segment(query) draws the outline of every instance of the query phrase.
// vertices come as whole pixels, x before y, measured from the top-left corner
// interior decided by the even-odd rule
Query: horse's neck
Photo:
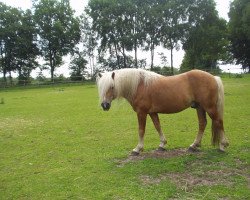
[[[127,76],[122,78],[122,80],[118,80],[121,82],[119,82],[118,91],[117,90],[118,97],[122,97],[128,100],[128,101],[132,101],[131,100],[133,97],[137,89],[139,82],[140,81],[135,78],[138,78],[131,75],[130,77],[129,75]]]

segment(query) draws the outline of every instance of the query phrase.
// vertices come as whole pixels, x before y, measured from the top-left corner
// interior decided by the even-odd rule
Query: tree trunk
[[[23,80],[22,79],[21,67],[19,67],[18,70],[18,84],[21,85]]]
[[[135,49],[134,47],[135,53],[135,68],[138,68],[137,55],[137,46],[135,41]]]
[[[151,48],[150,46],[151,54],[151,70],[153,70],[154,66],[154,45],[155,44],[151,43]]]
[[[115,50],[117,61],[118,69],[120,69],[120,61],[118,53],[117,45],[116,42],[114,42]]]
[[[94,80],[94,76],[95,66],[94,58],[95,58],[93,53],[92,60],[92,75],[91,73],[92,80]]]
[[[54,68],[55,67],[51,66],[51,71],[50,69],[51,77],[51,82],[54,83]]]
[[[9,71],[9,75],[11,87],[13,85],[13,81],[11,71]]]
[[[133,17],[133,29],[134,41],[134,45],[135,59],[135,68],[138,68],[138,64],[137,53],[137,39],[136,37],[138,24],[137,26],[137,17],[136,13]]]
[[[7,80],[6,76],[7,72],[5,68],[3,70],[3,74],[4,82],[7,83]]]
[[[123,60],[124,64],[123,68],[126,68],[127,67],[126,62],[125,48],[123,44],[122,48],[123,52]]]
[[[173,48],[172,45],[170,50],[171,52],[171,74],[174,75],[173,62]]]

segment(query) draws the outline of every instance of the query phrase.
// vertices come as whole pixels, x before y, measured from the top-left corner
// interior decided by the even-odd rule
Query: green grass
[[[202,145],[202,152],[197,154],[187,154],[165,158],[159,158],[149,157],[119,164],[128,158],[129,153],[137,145],[137,122],[136,115],[125,101],[114,102],[109,112],[103,112],[99,106],[96,85],[63,86],[32,89],[9,89],[0,91],[0,99],[4,99],[0,106],[0,199],[115,199],[205,199],[249,199],[250,195],[249,188],[249,159],[250,103],[250,75],[242,78],[223,78],[225,89],[225,131],[230,143],[227,153],[222,154],[209,144],[211,135],[210,128],[211,124],[210,119],[206,130]],[[162,126],[168,140],[167,148],[171,150],[187,148],[194,140],[197,130],[196,112],[192,109],[188,109],[178,114],[160,116]],[[145,156],[158,147],[159,139],[152,123],[148,118],[145,140]]]

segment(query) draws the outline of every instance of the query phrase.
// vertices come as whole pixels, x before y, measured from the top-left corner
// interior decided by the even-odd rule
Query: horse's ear
[[[112,74],[112,78],[114,81],[115,73],[116,72],[113,72]]]
[[[102,74],[100,73],[98,73],[99,78],[103,77],[102,76]]]

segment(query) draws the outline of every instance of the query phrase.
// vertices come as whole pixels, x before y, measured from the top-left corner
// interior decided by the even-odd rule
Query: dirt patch
[[[127,158],[120,160],[117,161],[117,165],[118,167],[122,167],[126,164],[131,162],[135,162],[146,159],[151,158],[161,158],[165,159],[182,156],[189,154],[191,153],[187,152],[187,149],[172,149],[174,150],[169,150],[161,151],[155,150],[148,152],[142,152],[140,155],[136,156],[129,155]]]
[[[221,166],[221,169],[208,170],[202,169],[197,166],[197,168],[194,168],[189,165],[187,171],[183,173],[174,172],[162,174],[156,177],[149,176],[147,175],[143,175],[139,177],[140,182],[144,185],[159,184],[164,180],[168,180],[175,184],[177,187],[186,192],[192,191],[193,188],[197,186],[206,186],[223,185],[228,187],[232,187],[235,184],[237,184],[237,180],[236,180],[232,177],[240,176],[244,178],[245,178],[248,183],[248,188],[249,186],[250,177],[248,173],[249,167],[250,166],[242,166],[239,168],[232,168],[226,167],[224,163],[218,163],[216,164]]]
[[[205,171],[200,175],[190,173],[192,172],[178,173],[169,173],[163,174],[157,177],[152,177],[147,175],[143,175],[139,177],[139,179],[143,185],[151,185],[160,184],[163,180],[168,180],[172,182],[179,188],[187,192],[192,190],[194,187],[199,186],[207,186],[220,185],[224,185],[230,187],[234,185],[235,183],[232,179],[232,177],[238,175],[242,176],[247,177],[247,175],[243,173],[239,174],[239,172],[232,170],[211,170],[209,171]]]
[[[148,175],[143,175],[139,176],[139,180],[142,185],[155,185],[159,184],[163,181],[167,180],[172,182],[179,188],[184,191],[189,192],[196,186],[206,186],[223,185],[231,187],[238,182],[232,177],[240,176],[246,179],[248,183],[248,187],[250,188],[250,181],[249,168],[250,168],[248,164],[238,159],[235,159],[236,167],[230,166],[223,162],[211,162],[207,160],[203,161],[198,159],[186,164],[186,171],[181,173],[179,172],[174,172],[161,174],[156,177]],[[139,161],[150,158],[159,159],[157,158],[166,159],[185,156],[191,153],[185,149],[171,149],[173,150],[159,151],[155,150],[148,152],[144,152],[137,156],[133,156],[131,155],[126,158],[121,160],[117,160],[117,167],[124,167],[128,163],[138,162]],[[197,158],[203,155],[205,153],[200,152],[196,152]]]

